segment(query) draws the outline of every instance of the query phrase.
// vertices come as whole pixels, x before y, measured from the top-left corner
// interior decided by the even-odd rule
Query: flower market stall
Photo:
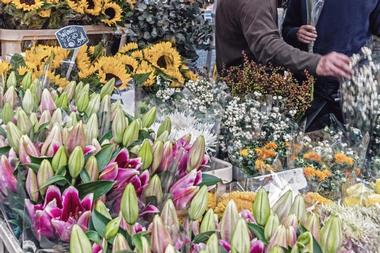
[[[361,54],[352,57],[354,77],[342,83],[343,106],[347,125],[338,124],[316,132],[306,133],[302,117],[313,100],[314,77],[307,73],[305,80],[300,80],[286,69],[256,64],[246,58],[242,67],[227,69],[224,78],[209,78],[202,65],[196,66],[197,50],[209,50],[212,43],[212,26],[201,13],[210,1],[146,1],[54,0],[14,1],[0,0],[0,37],[2,49],[0,71],[0,252],[104,253],[108,252],[167,253],[185,252],[196,253],[299,253],[380,252],[379,102],[379,78],[380,65],[370,48],[363,48]],[[64,48],[55,37],[55,32],[69,25],[92,27],[85,35],[98,34],[76,48]],[[11,52],[7,45],[12,35],[20,46]]]

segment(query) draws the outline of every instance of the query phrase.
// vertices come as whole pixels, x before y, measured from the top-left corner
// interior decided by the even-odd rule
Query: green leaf
[[[36,173],[38,173],[39,167],[40,169],[40,164],[31,163],[26,166],[30,168]]]
[[[87,237],[93,242],[98,243],[96,244],[101,244],[101,240],[102,240],[98,233],[95,231],[90,230],[86,232]]]
[[[99,172],[102,172],[107,164],[109,163],[112,157],[113,152],[113,148],[114,148],[113,144],[107,144],[102,148],[96,156],[97,161],[99,170]]]
[[[50,178],[49,179],[46,183],[41,186],[40,185],[40,189],[44,188],[53,184],[61,182],[67,182],[67,184],[71,184],[69,182],[64,176],[60,175],[55,175],[57,176],[54,176]]]
[[[267,240],[265,238],[264,229],[265,228],[259,225],[250,223],[249,222],[248,227],[253,234],[255,234],[256,238],[257,238],[265,244],[268,244]]]
[[[193,239],[193,243],[195,244],[202,243],[206,243],[210,237],[212,235],[216,232],[214,231],[210,231],[203,233],[199,234]]]
[[[18,54],[14,54],[11,59],[11,64],[13,68],[13,69],[17,69],[21,66],[25,66],[25,64],[24,57],[22,55]]]
[[[81,197],[83,197],[87,195],[88,194],[93,193],[94,195],[94,200],[95,200],[109,192],[111,190],[114,183],[115,182],[109,181],[95,181],[97,182],[92,182],[88,183],[80,184],[77,188],[79,192]]]
[[[97,233],[102,237],[104,237],[105,233],[105,230],[106,226],[110,220],[104,216],[94,209],[91,216],[91,220],[94,227]]]
[[[37,164],[41,164],[44,159],[49,160],[49,162],[51,162],[51,158],[49,157],[36,157],[30,156],[31,160],[32,163]]]
[[[313,235],[313,253],[323,253],[321,248],[317,241],[314,237]]]
[[[106,133],[105,133],[101,139],[100,142],[101,143],[106,140],[110,140],[112,137],[112,132],[111,131]]]
[[[10,146],[4,146],[6,147],[1,147],[0,150],[0,156],[5,154],[9,154],[8,153],[11,148]]]
[[[202,176],[202,181],[200,185],[201,186],[205,185],[207,186],[211,186],[215,185],[220,182],[221,182],[223,181],[219,178],[215,176],[203,173]]]
[[[6,130],[5,132],[4,128],[0,127],[0,135],[6,137]]]
[[[86,170],[82,170],[80,174],[80,177],[83,183],[87,183],[91,182],[91,179]]]

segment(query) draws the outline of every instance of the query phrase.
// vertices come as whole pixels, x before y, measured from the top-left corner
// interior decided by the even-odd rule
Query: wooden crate
[[[52,40],[56,40],[55,33],[58,29],[52,29],[30,30],[22,30],[4,29],[0,29],[1,56],[13,55],[13,54],[22,52],[22,45],[21,45],[23,41],[29,41]],[[107,27],[103,25],[88,25],[83,27],[88,35],[114,34],[114,29],[110,27]]]

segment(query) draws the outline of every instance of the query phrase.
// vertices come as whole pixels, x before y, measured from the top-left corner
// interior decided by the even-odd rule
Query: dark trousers
[[[324,79],[318,79],[315,86],[314,99],[311,106],[307,111],[305,115],[306,123],[306,132],[310,132],[322,129],[327,126],[330,126],[334,124],[342,124],[344,121],[339,92],[339,81],[336,80],[323,78]]]

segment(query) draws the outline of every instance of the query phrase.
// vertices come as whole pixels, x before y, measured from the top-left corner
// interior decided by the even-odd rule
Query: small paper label
[[[83,26],[73,25],[69,26],[67,26],[60,29],[55,33],[57,39],[61,47],[65,49],[75,49],[79,48],[84,45],[89,41]]]

